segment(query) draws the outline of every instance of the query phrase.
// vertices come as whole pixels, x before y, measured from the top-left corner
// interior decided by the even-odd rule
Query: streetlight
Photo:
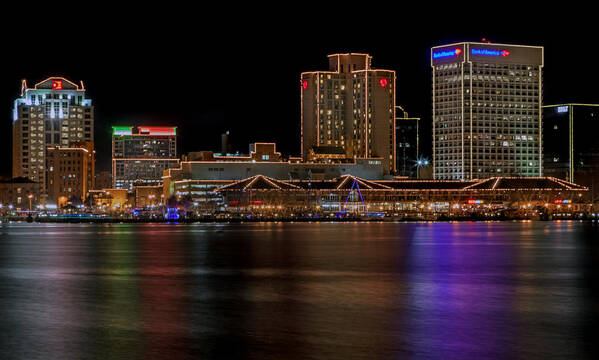
[[[29,201],[29,210],[31,213],[32,209],[32,201],[33,195],[31,194],[28,195]]]

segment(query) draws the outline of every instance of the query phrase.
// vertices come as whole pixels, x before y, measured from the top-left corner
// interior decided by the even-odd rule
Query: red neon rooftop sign
[[[139,131],[139,134],[146,135],[176,135],[176,127],[138,127]]]
[[[52,83],[52,89],[55,90],[61,90],[63,89],[62,85],[62,81],[60,80],[53,80]]]

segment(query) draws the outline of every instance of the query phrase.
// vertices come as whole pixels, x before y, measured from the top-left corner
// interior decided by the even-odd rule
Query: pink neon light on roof
[[[176,135],[176,127],[138,127],[139,131],[139,134],[146,135]]]

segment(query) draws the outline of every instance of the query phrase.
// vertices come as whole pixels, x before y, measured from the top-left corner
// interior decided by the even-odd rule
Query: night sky
[[[60,26],[53,25],[49,14],[2,24],[3,63],[0,68],[0,107],[4,120],[0,130],[2,153],[7,155],[1,163],[0,175],[10,176],[12,107],[24,77],[30,86],[50,76],[63,76],[77,83],[82,79],[95,106],[95,132],[98,169],[109,170],[111,125],[171,125],[179,127],[179,152],[220,149],[220,134],[228,129],[234,151],[248,152],[248,143],[258,141],[274,141],[285,156],[300,154],[300,72],[328,69],[327,54],[340,52],[366,52],[373,56],[373,68],[396,70],[398,79],[397,100],[412,116],[421,117],[421,153],[430,156],[431,138],[431,91],[430,46],[459,41],[480,41],[484,36],[494,42],[545,46],[544,103],[569,102],[599,103],[599,94],[595,91],[599,78],[595,63],[594,20],[577,13],[576,19],[563,12],[541,17],[534,8],[521,7],[507,15],[488,12],[454,14],[441,8],[432,16],[422,10],[411,13],[377,10],[370,12],[360,11],[359,22],[348,22],[338,8],[329,19],[326,12],[241,8],[234,14],[217,9],[201,11],[174,6],[166,9],[153,9],[147,14],[136,9],[98,10],[93,19],[77,20],[78,11],[62,19]]]

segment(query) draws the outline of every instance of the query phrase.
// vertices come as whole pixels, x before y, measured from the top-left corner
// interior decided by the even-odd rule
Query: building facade
[[[5,180],[0,178],[0,211],[14,210],[19,211],[35,210],[40,203],[40,184],[27,178],[22,177]]]
[[[232,154],[215,153],[212,151],[204,151],[190,152],[182,157],[184,161],[230,161],[253,162],[279,162],[283,160],[280,152],[276,151],[276,143],[251,143],[249,146],[249,154],[238,154],[240,153]]]
[[[47,169],[46,184],[48,203],[55,204],[59,207],[65,206],[68,202],[82,204],[85,200],[89,191],[95,188],[95,152],[93,148],[93,143],[87,142],[78,144],[74,142],[73,147],[63,147],[57,146],[47,148],[46,165]]]
[[[293,179],[312,180],[328,180],[344,175],[351,174],[369,179],[384,179],[384,169],[381,159],[357,159],[350,163],[306,163],[302,162],[258,160],[248,159],[232,159],[228,160],[223,157],[218,157],[223,159],[208,161],[182,161],[179,168],[171,168],[164,172],[163,179],[163,199],[166,201],[174,196],[178,199],[188,198],[205,210],[215,209],[222,205],[221,194],[213,192],[217,187],[252,176],[262,174],[273,178],[285,180]],[[262,156],[257,156],[259,160]]]
[[[599,143],[596,139],[596,135],[599,131],[599,104],[583,104],[569,103],[565,104],[547,105],[543,106],[543,160],[544,174],[584,185],[590,188],[590,193],[593,197],[593,202],[599,201]]]
[[[397,165],[397,171],[398,175],[416,179],[417,174],[419,155],[419,118],[409,117],[404,118],[396,118],[396,143],[397,147],[396,151]]]
[[[46,178],[46,148],[59,146],[68,147],[77,142],[94,142],[94,110],[92,104],[92,100],[86,97],[86,89],[81,81],[79,85],[61,77],[50,77],[36,84],[32,88],[28,87],[26,80],[22,81],[20,96],[14,101],[13,116],[13,177],[25,177],[35,182],[39,182],[45,192]]]
[[[140,208],[153,207],[160,206],[163,202],[163,189],[162,185],[156,185],[154,186],[138,186],[134,187],[134,203],[135,207]]]
[[[329,55],[329,71],[321,71],[305,72],[301,74],[301,131],[302,157],[304,161],[312,161],[326,159],[326,153],[331,153],[330,159],[335,159],[342,155],[348,158],[383,158],[386,174],[395,173],[395,98],[396,76],[394,71],[372,69],[371,64],[372,57],[367,54],[348,53]],[[311,154],[319,154],[321,159],[311,158]]]
[[[106,213],[123,211],[132,208],[133,201],[133,193],[126,189],[104,189],[100,190],[90,190],[87,203],[88,206],[98,212],[104,212]]]
[[[140,127],[134,131],[133,127],[113,127],[112,144],[112,173],[113,189],[130,189],[135,185],[151,186],[161,184],[163,171],[169,168],[178,166],[176,138],[176,127]]]
[[[97,171],[95,175],[95,189],[97,190],[108,189],[112,187],[112,175],[111,171]]]
[[[544,47],[465,42],[435,47],[431,49],[433,112],[433,170],[435,179],[473,179],[497,176],[522,176],[533,177],[542,175],[542,117],[541,113],[544,57]]]

